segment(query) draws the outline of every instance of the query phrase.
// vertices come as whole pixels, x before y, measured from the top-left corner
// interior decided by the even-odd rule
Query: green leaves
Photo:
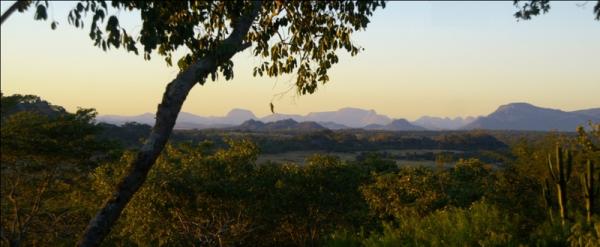
[[[116,16],[113,15],[109,17],[106,27],[106,31],[108,32],[107,44],[108,44],[109,49],[111,44],[112,45],[117,48],[119,48],[121,43],[121,35],[119,27],[119,22]]]
[[[364,29],[368,23],[368,18],[372,15],[372,11],[379,7],[383,7],[383,3],[379,1],[363,1],[359,2],[347,1],[317,2],[299,1],[291,1],[273,8],[280,8],[274,12],[275,14],[262,18],[255,32],[249,33],[249,39],[255,41],[254,55],[259,55],[268,61],[254,69],[253,75],[276,77],[283,74],[296,73],[297,77],[296,84],[298,94],[315,93],[319,83],[325,83],[329,81],[328,70],[338,62],[337,49],[341,47],[352,55],[356,55],[360,49],[351,40],[351,36],[354,31]]]
[[[90,218],[82,202],[90,198],[82,199],[82,195],[88,193],[90,187],[88,174],[93,168],[108,159],[110,150],[116,145],[100,138],[100,127],[93,123],[96,113],[94,109],[80,109],[74,113],[67,112],[61,107],[53,105],[33,95],[14,95],[6,97],[2,95],[2,121],[0,135],[0,170],[0,193],[2,197],[1,210],[2,244],[19,241],[21,245],[34,245],[41,242],[53,246],[66,244],[83,229]],[[17,226],[8,228],[9,225]]]
[[[247,140],[227,141],[227,148],[217,148],[188,144],[168,145],[149,174],[145,184],[127,208],[119,225],[113,229],[113,240],[144,246],[154,244],[160,241],[167,246],[193,246],[199,244],[233,246],[276,246],[283,245],[304,246],[315,245],[330,232],[338,228],[357,229],[361,226],[369,227],[366,223],[368,208],[357,188],[369,175],[357,165],[347,164],[336,157],[319,155],[311,157],[307,166],[277,164],[273,163],[255,164],[259,153],[258,146]],[[99,167],[93,175],[95,192],[99,194],[109,194],[117,180],[126,170],[126,165],[133,157],[134,153],[126,153],[120,162],[109,163]]]
[[[366,28],[373,11],[380,7],[385,7],[383,1],[293,1],[263,1],[259,16],[254,22],[250,31],[245,38],[245,42],[253,44],[253,54],[265,60],[253,70],[253,75],[274,77],[293,73],[297,75],[296,85],[299,94],[314,93],[320,83],[329,82],[328,70],[338,62],[337,49],[343,49],[355,56],[360,49],[351,40],[352,32]],[[112,7],[118,11],[139,11],[141,19],[141,30],[132,36],[120,26],[118,17],[111,14],[103,31],[100,27],[109,13],[106,2],[102,0],[78,1],[68,15],[68,23],[77,27],[84,27],[84,17],[87,12],[92,13],[89,35],[94,45],[106,51],[111,48],[124,48],[128,51],[138,54],[137,45],[144,46],[144,59],[149,60],[153,51],[164,57],[167,66],[173,66],[173,53],[183,47],[188,51],[178,59],[177,65],[182,70],[206,55],[220,53],[215,50],[230,33],[236,20],[250,10],[251,2],[227,1],[187,1],[165,2],[117,0],[111,2]],[[233,78],[233,64],[229,61],[219,61],[217,68],[218,73],[211,73],[211,79],[216,80],[221,73],[227,81]],[[46,6],[37,5],[36,19],[47,19]],[[50,27],[57,28],[54,22]]]
[[[519,10],[514,15],[517,20],[521,19],[524,20],[529,20],[532,18],[531,17],[539,15],[541,13],[546,13],[549,11],[550,7],[549,0],[533,0],[520,6],[519,1],[515,0],[513,4],[519,8]]]
[[[84,8],[81,2],[79,3],[77,3],[76,8],[76,9],[78,12],[82,12],[84,9]]]
[[[83,13],[88,11],[90,9],[88,8],[84,8],[82,4],[83,3],[78,3],[75,8],[70,11],[68,17],[68,23],[74,25],[78,28],[80,27],[82,28],[84,27],[84,23],[82,19],[82,15]],[[91,2],[94,4],[95,6],[95,2]],[[89,2],[86,4],[90,4]]]
[[[118,29],[119,22],[116,16],[113,15],[109,17],[106,28],[106,31],[113,31]]]
[[[104,1],[87,1],[85,2],[80,2],[69,12],[68,23],[77,27],[84,27],[83,14],[89,12],[93,13],[89,33],[89,37],[94,41],[94,45],[106,51],[112,47],[117,48],[123,47],[129,52],[134,52],[137,56],[138,52],[135,39],[127,34],[126,30],[120,27],[118,18],[114,15],[112,15],[108,18],[105,29],[106,35],[99,26],[103,23],[108,12],[108,7]]]
[[[253,54],[264,59],[264,63],[254,68],[252,76],[266,76],[273,77],[293,73],[297,75],[296,85],[298,94],[307,94],[314,93],[319,85],[329,81],[328,71],[338,62],[337,50],[342,49],[354,56],[362,49],[351,40],[352,33],[366,28],[375,10],[385,7],[385,2],[380,0],[358,1],[311,1],[292,0],[288,1],[263,1],[259,14],[245,40],[253,45]],[[236,19],[250,9],[251,1],[177,1],[173,2],[117,0],[111,2],[112,7],[118,11],[139,11],[142,23],[140,32],[132,36],[119,26],[117,16],[111,16],[106,26],[107,36],[98,28],[108,13],[108,7],[104,0],[79,1],[69,13],[68,23],[84,28],[83,14],[89,12],[94,13],[89,34],[95,45],[104,50],[123,47],[128,51],[138,54],[137,45],[144,46],[144,59],[149,60],[153,51],[164,57],[168,66],[173,66],[173,53],[182,48],[186,49],[186,53],[179,58],[177,63],[180,69],[213,52],[233,28]],[[517,19],[526,20],[550,10],[549,0],[539,0],[523,1],[515,0],[513,4],[520,9],[514,15]],[[216,66],[226,79],[233,78],[229,64],[222,61]],[[42,5],[37,0],[35,20],[45,20],[47,5]],[[594,6],[595,19],[600,20],[600,2]]]
[[[47,18],[46,6],[40,4],[38,5],[37,6],[36,11],[34,17],[35,20],[46,20]]]

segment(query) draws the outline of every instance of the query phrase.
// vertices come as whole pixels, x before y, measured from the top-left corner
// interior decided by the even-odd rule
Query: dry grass
[[[320,150],[315,150],[311,151],[294,151],[276,154],[261,154],[256,162],[260,164],[269,161],[277,163],[292,163],[301,165],[305,164],[307,158],[316,154],[336,156],[345,161],[351,161],[355,159],[359,152],[327,152]],[[418,154],[430,152],[436,153],[445,152],[453,152],[458,153],[461,151],[445,150],[430,150],[426,149],[422,150],[412,150],[382,150],[379,152],[387,152],[393,155],[401,155],[409,153],[416,153]],[[399,166],[423,166],[432,167],[436,166],[435,161],[426,161],[404,160],[395,160]]]

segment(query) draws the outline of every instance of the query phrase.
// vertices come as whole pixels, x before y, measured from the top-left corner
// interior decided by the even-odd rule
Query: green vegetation
[[[570,178],[573,164],[572,159],[571,153],[568,151],[563,151],[561,147],[557,144],[556,151],[556,161],[553,165],[550,154],[548,157],[548,165],[550,174],[553,181],[556,186],[557,195],[561,220],[564,225],[568,218],[567,199],[567,184]],[[567,156],[564,159],[563,156]],[[549,188],[546,188],[547,191]]]
[[[68,113],[61,107],[54,106],[34,96],[13,95],[8,97],[2,97],[1,142],[1,199],[2,245],[10,246],[29,245],[62,245],[74,243],[73,236],[81,233],[89,216],[90,202],[99,200],[88,190],[91,186],[89,176],[94,169],[104,162],[119,156],[120,150],[111,149],[113,143],[99,138],[100,128],[92,123],[96,112],[92,109],[81,109],[74,113]]]
[[[262,60],[253,70],[253,75],[275,77],[286,74],[295,74],[295,91],[301,95],[314,93],[319,85],[330,81],[328,72],[339,60],[337,50],[344,50],[354,57],[361,49],[353,42],[352,33],[366,29],[370,18],[377,9],[385,7],[385,1],[183,1],[166,3],[162,1],[111,1],[111,10],[105,0],[78,1],[68,13],[68,22],[78,28],[84,28],[84,17],[91,16],[88,35],[95,45],[104,50],[123,48],[138,55],[138,45],[143,47],[144,59],[150,60],[152,55],[162,56],[168,66],[173,66],[173,54],[183,51],[182,56],[176,61],[180,71],[174,79],[168,83],[156,113],[156,122],[143,146],[129,159],[130,167],[118,183],[114,192],[105,194],[108,198],[86,227],[85,233],[77,244],[81,246],[97,246],[106,238],[130,201],[148,178],[149,173],[166,146],[181,108],[191,89],[197,84],[203,85],[210,79],[214,82],[220,74],[226,80],[233,79],[233,55],[252,47],[252,54]],[[26,133],[36,128],[37,124],[30,129],[17,125],[3,130],[3,144],[17,153],[31,151],[31,155],[37,155],[33,149],[57,149],[46,145],[62,144],[62,137],[53,135],[53,127],[44,125],[50,130],[33,133]],[[48,20],[49,1],[22,0],[14,3],[1,15],[0,22],[2,25],[14,11],[22,12],[35,7],[34,20]],[[532,0],[522,5],[517,1],[513,2],[519,9],[514,17],[525,20],[550,10],[549,1]],[[119,23],[119,15],[138,10],[141,24],[139,34],[128,33]],[[16,244],[20,243],[24,230],[17,229],[29,224],[31,216],[22,223],[17,204],[13,202],[15,222],[10,231],[16,235]],[[21,134],[33,134],[32,140],[43,137],[48,141],[32,148],[24,140],[8,140]],[[27,119],[43,125],[47,119],[23,115],[21,119],[7,120],[7,125]],[[70,138],[89,140],[90,134],[74,130]],[[72,118],[89,120],[85,112],[78,113]],[[596,19],[600,19],[600,2],[594,8]],[[11,243],[8,231],[2,230],[2,238]],[[31,212],[37,212],[39,205],[36,198]],[[49,26],[55,30],[58,23],[53,20]],[[27,144],[25,150],[18,150],[19,144]],[[320,233],[312,232],[312,240]],[[12,199],[15,194],[12,190],[8,194]],[[45,184],[38,191],[45,192]],[[274,113],[274,106],[270,102],[270,108]],[[76,144],[74,148],[87,148]],[[82,122],[95,127],[91,122]],[[86,131],[88,125],[80,127]],[[116,10],[118,15],[109,13]]]
[[[173,58],[180,70],[177,76],[168,83],[156,112],[156,122],[143,146],[130,162],[131,167],[119,183],[114,193],[107,194],[108,198],[91,220],[79,242],[78,246],[97,246],[106,238],[128,204],[146,180],[149,172],[166,146],[181,108],[192,88],[198,84],[203,85],[209,80],[216,81],[219,76],[227,80],[233,79],[234,55],[252,47],[252,55],[262,60],[253,69],[253,76],[275,77],[287,74],[294,74],[296,92],[301,95],[314,93],[319,85],[330,81],[328,71],[339,62],[339,51],[344,50],[352,56],[358,54],[361,49],[352,39],[354,32],[366,29],[375,10],[385,7],[385,2],[377,0],[361,1],[189,1],[168,2],[160,1],[130,1],[116,0],[110,2],[110,9],[106,0],[88,0],[75,3],[68,15],[68,23],[83,28],[86,17],[91,16],[88,35],[95,46],[106,50],[121,49],[138,54],[138,46],[143,49],[144,59],[148,60],[157,55],[163,58],[168,66],[173,66]],[[1,24],[15,11],[23,12],[28,9],[35,8],[34,20],[48,20],[49,2],[23,0],[12,4],[1,16]],[[119,24],[120,15],[130,14],[140,21],[139,33],[129,32]],[[58,22],[52,21],[50,27],[55,30]],[[270,108],[274,113],[274,106],[270,102]]]
[[[593,162],[590,160],[588,160],[587,163],[585,175],[582,175],[582,185],[584,193],[585,202],[586,214],[587,221],[591,223],[593,215],[594,209],[594,205],[598,195],[598,188],[594,186],[596,180],[594,172],[595,171]]]
[[[577,135],[551,133],[534,139],[529,136],[508,146],[484,151],[455,142],[458,153],[436,152],[442,156],[425,156],[443,161],[436,166],[401,166],[394,160],[397,156],[421,158],[432,150],[419,150],[374,152],[367,150],[354,157],[341,158],[323,153],[310,156],[301,164],[266,162],[258,162],[262,149],[251,133],[221,133],[204,142],[190,141],[204,132],[191,132],[193,137],[173,139],[158,159],[155,168],[150,171],[145,184],[127,207],[118,223],[104,241],[109,246],[427,246],[599,246],[600,226],[597,179],[599,171],[595,165],[599,161],[600,125],[591,123],[588,129],[579,129]],[[1,196],[2,246],[43,245],[74,245],[100,202],[110,194],[125,174],[148,127],[132,123],[120,126],[95,123],[93,109],[83,109],[70,113],[35,96],[2,96]],[[458,140],[468,140],[472,133],[410,133],[411,138],[426,140]],[[366,147],[393,145],[378,132],[356,132],[370,142]],[[278,139],[279,134],[262,135],[260,140],[276,139],[281,142],[301,140],[306,133],[287,133],[287,139]],[[502,166],[478,159],[476,155],[490,156],[489,151],[501,158]],[[347,136],[347,131],[328,133],[332,136]],[[403,134],[383,133],[393,140]],[[554,161],[548,162],[548,154],[555,154]],[[580,182],[567,177],[580,177]],[[418,148],[420,142],[411,142]]]

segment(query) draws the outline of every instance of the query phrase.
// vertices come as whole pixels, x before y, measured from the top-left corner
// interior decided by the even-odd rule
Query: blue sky
[[[356,34],[352,39],[366,50],[354,58],[342,53],[340,63],[335,66],[330,75],[331,81],[319,89],[315,95],[297,97],[293,91],[280,95],[292,86],[293,77],[269,78],[252,78],[252,66],[261,62],[247,51],[235,56],[235,80],[212,82],[194,88],[184,106],[184,111],[205,115],[223,115],[232,108],[250,109],[260,116],[268,114],[271,100],[275,103],[277,112],[302,114],[314,111],[326,111],[348,106],[370,109],[395,117],[414,119],[422,115],[451,116],[483,115],[493,111],[498,105],[514,102],[526,102],[545,107],[573,110],[600,106],[600,59],[600,22],[593,20],[593,1],[579,7],[581,2],[553,2],[549,13],[529,21],[516,21],[512,15],[516,11],[511,2],[389,2],[386,8],[375,13],[367,30]],[[67,10],[74,3],[52,2],[49,16],[60,22],[59,28],[52,32],[48,22],[33,21],[33,12],[16,13],[1,26],[1,80],[3,93],[35,94],[73,111],[77,107],[94,107],[102,114],[122,114],[129,115],[154,112],[165,86],[177,74],[177,68],[168,67],[158,56],[149,62],[140,57],[120,51],[104,52],[93,46],[85,30],[77,29],[66,22]],[[123,12],[118,14],[124,26],[132,31],[140,30],[137,15]],[[0,7],[3,12],[11,2],[1,2]]]

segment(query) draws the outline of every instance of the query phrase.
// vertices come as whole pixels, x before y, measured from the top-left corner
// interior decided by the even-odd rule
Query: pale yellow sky
[[[413,120],[423,115],[451,116],[485,115],[496,109],[499,105],[514,102],[528,102],[539,106],[569,110],[600,107],[600,22],[593,20],[592,5],[583,8],[566,2],[553,3],[551,13],[533,20],[517,22],[512,16],[514,9],[511,2],[475,3],[462,2],[458,3],[403,3],[389,2],[387,8],[376,14],[366,32],[359,33],[353,39],[366,50],[356,57],[341,55],[341,62],[330,72],[331,81],[312,95],[297,97],[293,90],[274,100],[277,112],[303,114],[314,111],[326,111],[346,107],[373,109],[382,114]],[[35,94],[73,111],[78,106],[96,108],[100,114],[132,115],[155,111],[165,86],[177,74],[177,69],[166,66],[162,59],[156,56],[150,61],[144,61],[142,57],[120,51],[105,52],[93,46],[86,29],[78,30],[66,23],[65,3],[52,3],[55,9],[49,13],[62,23],[53,32],[49,27],[49,23],[33,21],[33,13],[15,14],[1,26],[1,88],[3,93]],[[259,116],[268,115],[270,99],[292,86],[292,77],[273,78],[252,78],[252,65],[260,62],[247,51],[235,56],[235,80],[211,82],[193,89],[182,110],[203,115],[223,115],[233,108],[249,109]],[[137,24],[120,13],[124,25],[134,32]],[[8,4],[3,2],[0,6],[3,12]]]

